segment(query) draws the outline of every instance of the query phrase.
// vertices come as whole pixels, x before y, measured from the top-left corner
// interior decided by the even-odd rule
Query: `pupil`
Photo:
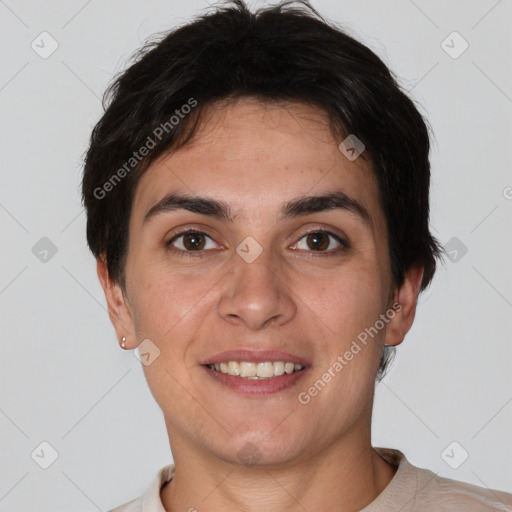
[[[317,250],[326,249],[328,246],[329,241],[325,234],[321,233],[316,233],[308,235],[308,243],[312,244],[312,248],[313,250]]]
[[[195,233],[190,233],[184,236],[184,245],[187,249],[191,249],[195,250],[200,249],[204,246],[204,239],[201,234]]]

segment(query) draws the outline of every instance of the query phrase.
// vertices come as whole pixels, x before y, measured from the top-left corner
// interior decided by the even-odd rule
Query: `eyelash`
[[[311,231],[310,231],[303,234],[296,243],[311,234],[322,234],[327,235],[335,239],[341,246],[333,250],[323,251],[315,251],[313,250],[309,251],[313,257],[319,256],[321,257],[337,255],[350,247],[350,244],[337,235],[328,231],[320,229],[316,229]],[[171,244],[178,239],[188,234],[201,234],[213,241],[213,238],[206,233],[198,230],[190,229],[178,233],[175,235],[165,244],[168,250],[181,257],[203,257],[206,250],[190,251],[172,248]]]
[[[203,235],[213,241],[213,238],[206,233],[198,230],[191,229],[185,230],[175,235],[165,244],[168,249],[173,253],[181,257],[202,257],[205,250],[193,251],[189,251],[178,249],[171,248],[171,244],[181,237],[182,237],[188,234],[199,234]]]

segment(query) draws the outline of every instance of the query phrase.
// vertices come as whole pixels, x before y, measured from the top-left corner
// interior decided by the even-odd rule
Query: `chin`
[[[290,435],[284,436],[269,436],[269,431],[255,433],[251,432],[244,436],[237,436],[236,440],[232,440],[227,450],[223,450],[222,458],[231,463],[241,465],[247,467],[253,467],[285,464],[299,455],[298,452],[298,443],[294,441]]]

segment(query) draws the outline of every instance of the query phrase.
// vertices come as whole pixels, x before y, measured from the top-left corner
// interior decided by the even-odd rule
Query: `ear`
[[[400,344],[411,327],[415,316],[417,300],[419,293],[424,269],[423,265],[417,264],[410,267],[406,272],[403,284],[395,290],[389,307],[395,311],[394,317],[389,321],[386,329],[385,344],[389,346],[395,346]]]
[[[109,274],[105,258],[97,258],[97,271],[98,277],[104,291],[108,307],[108,311],[110,319],[116,331],[118,342],[121,343],[122,338],[126,337],[125,346],[126,349],[132,349],[137,347],[134,325],[131,312],[120,285],[114,282]]]

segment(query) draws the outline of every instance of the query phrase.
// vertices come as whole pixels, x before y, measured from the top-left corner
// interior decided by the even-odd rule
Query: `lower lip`
[[[285,374],[266,379],[248,379],[231,375],[213,370],[206,366],[202,366],[205,371],[217,382],[228,387],[237,392],[246,395],[266,395],[279,392],[291,387],[300,379],[304,376],[308,369],[307,366],[299,371],[294,372],[290,374]]]

